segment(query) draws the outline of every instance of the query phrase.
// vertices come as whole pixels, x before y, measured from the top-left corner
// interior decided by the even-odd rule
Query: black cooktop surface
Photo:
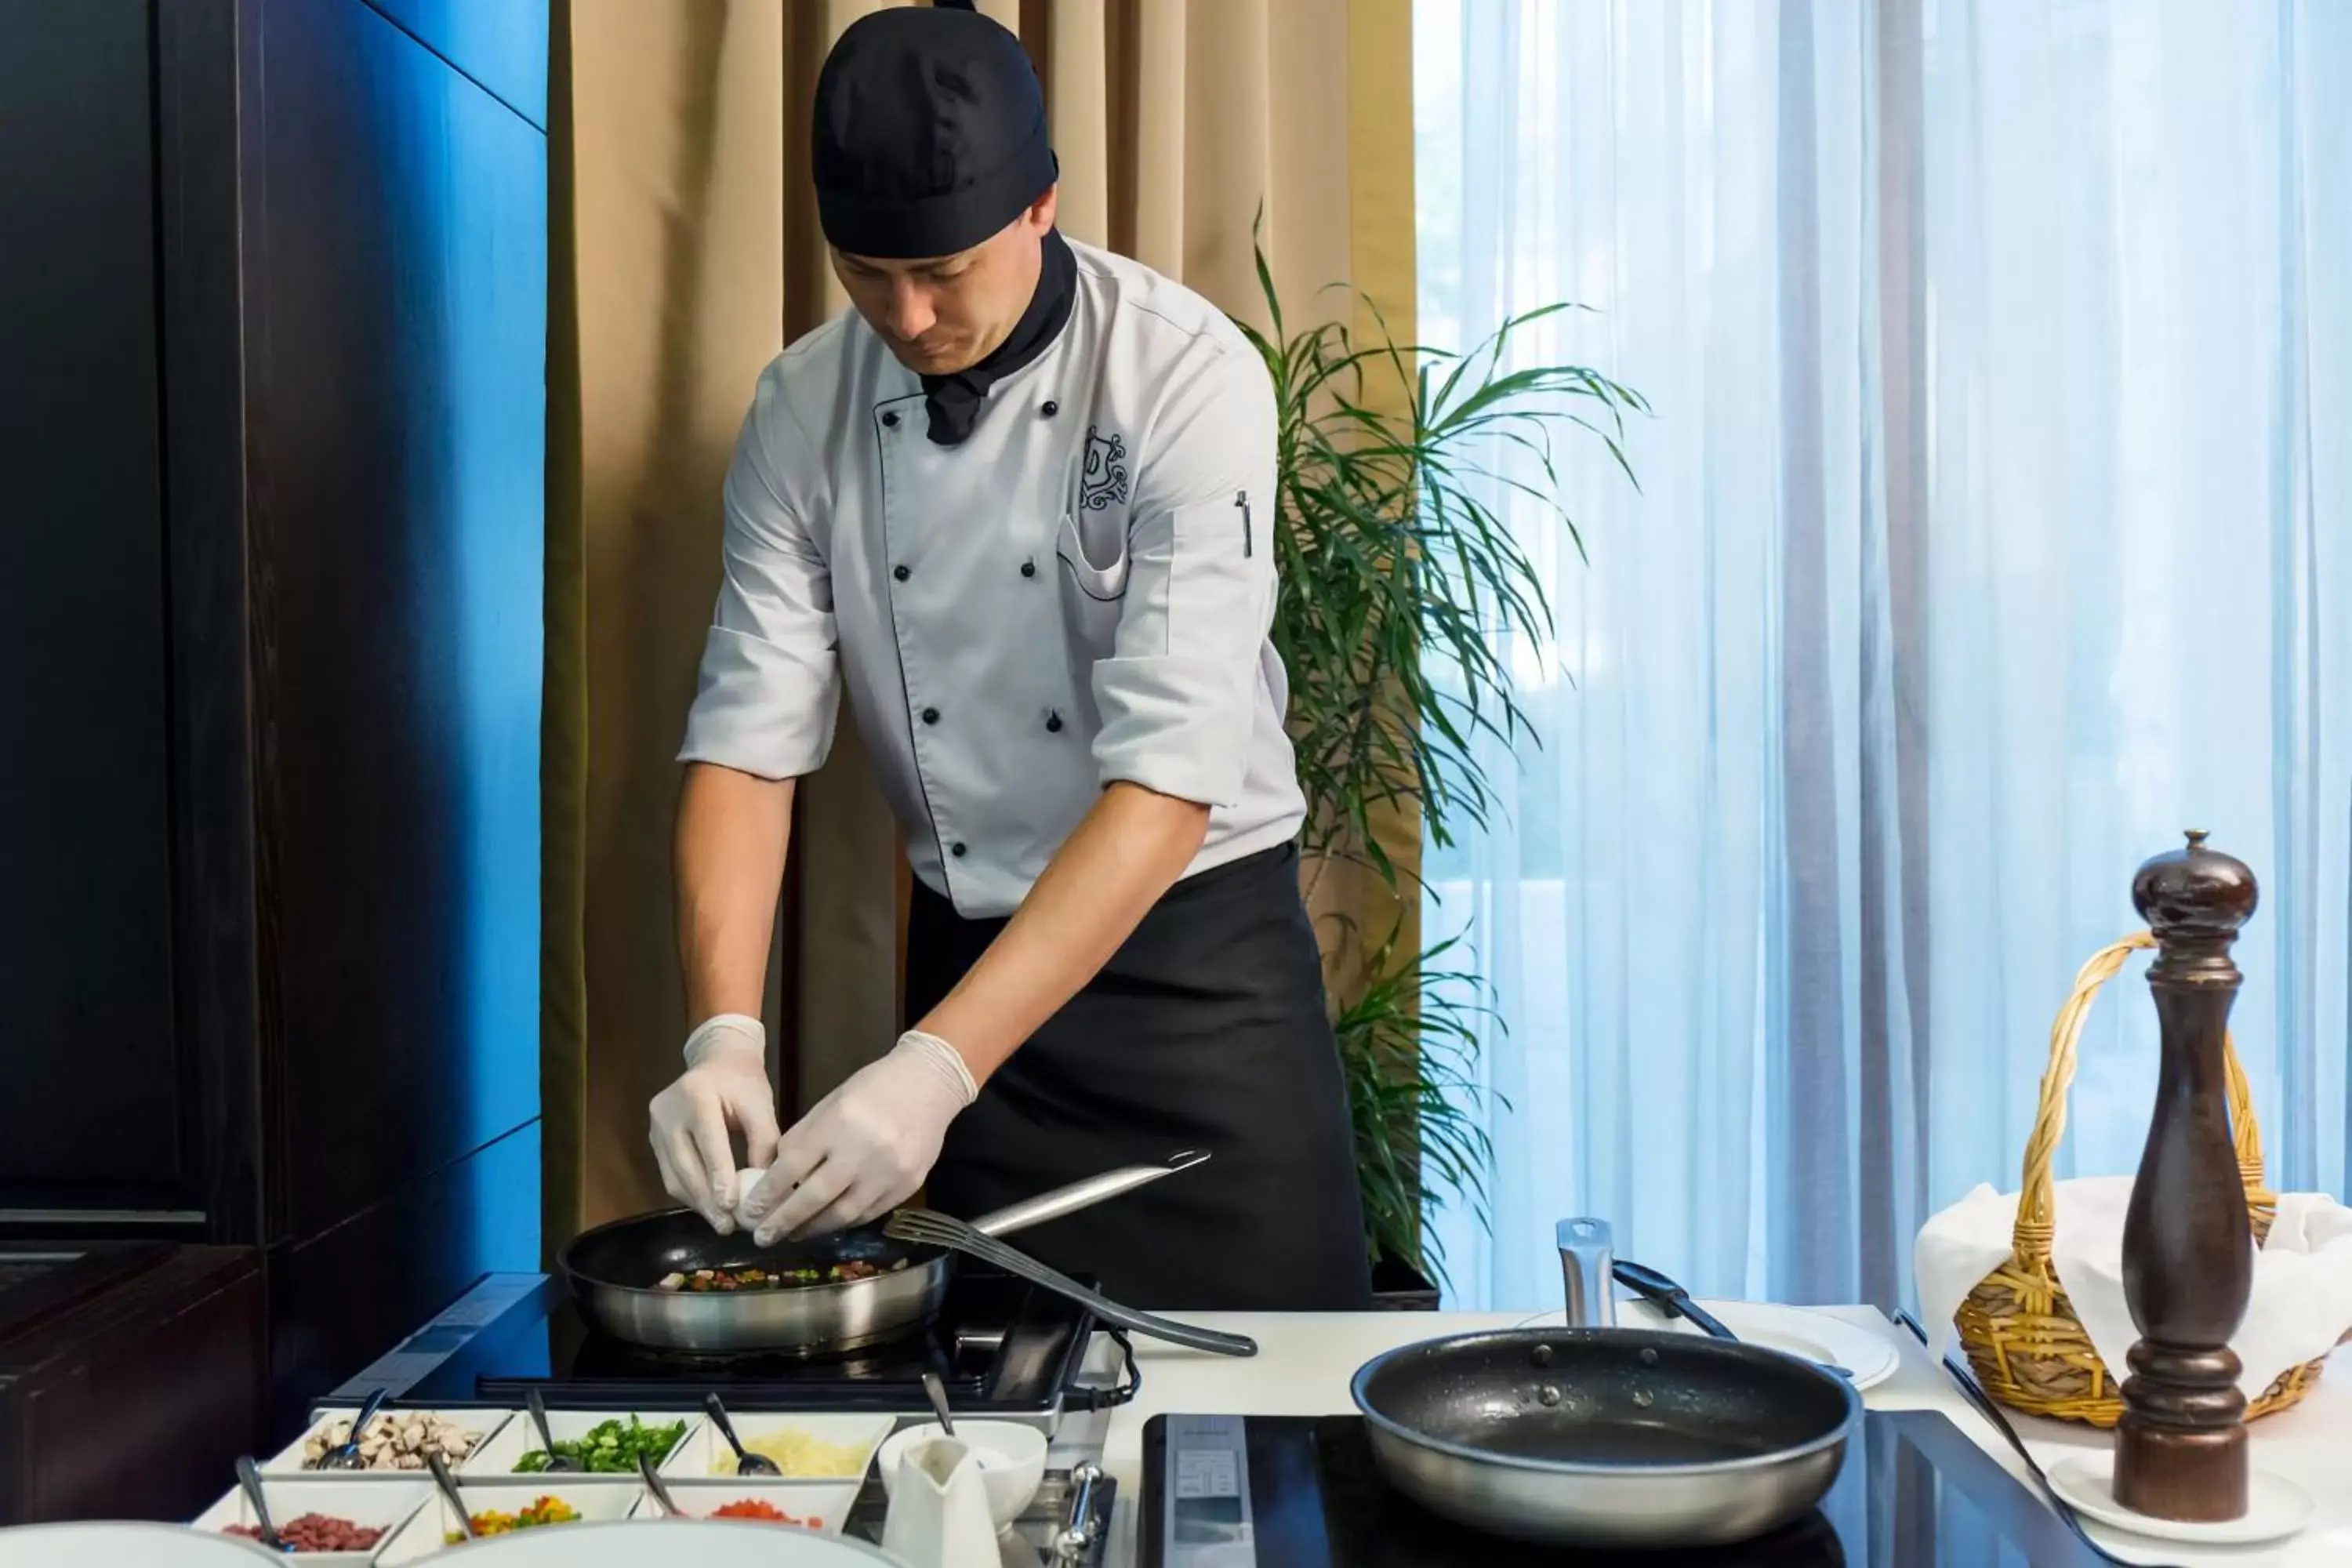
[[[1835,1485],[1814,1511],[1770,1536],[1738,1546],[1698,1552],[1624,1553],[1537,1548],[1478,1535],[1432,1515],[1387,1488],[1376,1472],[1360,1417],[1241,1417],[1246,1466],[1229,1471],[1214,1460],[1231,1417],[1160,1416],[1146,1424],[1139,1551],[1142,1568],[1564,1568],[1573,1563],[1631,1563],[1648,1568],[1923,1568],[1931,1564],[2085,1568],[2111,1561],[2084,1543],[2056,1514],[1939,1414],[1915,1411],[1869,1413]],[[1181,1450],[1194,1456],[1177,1481]]]
[[[768,1354],[715,1357],[653,1351],[621,1343],[587,1328],[561,1281],[549,1279],[488,1321],[451,1334],[446,1345],[405,1344],[403,1351],[446,1351],[446,1359],[399,1394],[409,1407],[513,1406],[535,1388],[550,1405],[592,1409],[689,1409],[714,1389],[736,1410],[920,1410],[928,1408],[919,1380],[925,1369],[940,1371],[958,1410],[1008,1415],[1043,1413],[1062,1404],[1082,1360],[1091,1318],[1081,1308],[1006,1275],[970,1266],[957,1269],[943,1310],[932,1326],[889,1343],[829,1358]]]

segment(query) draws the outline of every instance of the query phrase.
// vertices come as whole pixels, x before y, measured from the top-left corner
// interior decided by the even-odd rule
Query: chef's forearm
[[[708,763],[688,764],[680,791],[674,841],[677,938],[689,1027],[718,1014],[737,1013],[757,1017],[761,1012],[768,954],[788,847],[794,780],[772,781]]]
[[[1097,973],[1190,865],[1206,837],[1210,808],[1121,782],[1108,786],[1061,847],[1003,931],[950,993],[916,1026],[951,1043],[981,1082]]]

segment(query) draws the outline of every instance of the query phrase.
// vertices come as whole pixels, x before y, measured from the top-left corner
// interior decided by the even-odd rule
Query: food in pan
[[[685,1421],[648,1426],[633,1414],[625,1422],[617,1418],[600,1423],[579,1440],[557,1440],[553,1446],[555,1455],[576,1460],[584,1470],[595,1473],[635,1473],[640,1454],[657,1463],[677,1444],[685,1430]],[[540,1473],[549,1470],[551,1456],[546,1449],[531,1449],[522,1455],[514,1467],[515,1473]]]
[[[488,1510],[469,1516],[476,1535],[488,1536],[528,1528],[574,1521],[582,1518],[577,1510],[553,1496],[541,1496],[526,1507],[514,1512]],[[446,1533],[445,1543],[455,1544],[467,1539],[462,1531]]]
[[[817,1517],[798,1518],[761,1500],[754,1498],[732,1501],[713,1510],[711,1518],[753,1520],[781,1523],[815,1530],[823,1530],[823,1521]]]
[[[436,1453],[452,1465],[469,1455],[482,1436],[429,1412],[386,1412],[372,1422],[361,1437],[359,1449],[363,1468],[374,1470],[425,1470],[428,1456]],[[328,1453],[349,1439],[352,1423],[347,1419],[335,1421],[310,1435],[304,1442],[302,1468],[318,1469]]]
[[[666,1292],[709,1293],[793,1288],[866,1279],[907,1268],[909,1260],[902,1257],[885,1266],[856,1260],[822,1266],[814,1265],[772,1270],[751,1266],[730,1269],[706,1268],[666,1274],[656,1286]]]
[[[795,1479],[856,1478],[862,1473],[869,1451],[866,1445],[824,1442],[802,1430],[785,1428],[770,1434],[742,1436],[746,1451],[764,1456],[775,1463],[783,1477]],[[737,1459],[731,1449],[720,1448],[715,1455],[709,1473],[715,1476],[739,1475]]]
[[[345,1519],[309,1511],[276,1526],[279,1538],[290,1552],[365,1552],[373,1548],[385,1532],[385,1528],[362,1526]],[[236,1524],[226,1527],[225,1533],[259,1541],[261,1532],[257,1525]]]

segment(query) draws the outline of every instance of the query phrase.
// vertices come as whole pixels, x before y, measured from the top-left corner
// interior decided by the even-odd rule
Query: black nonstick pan
[[[1727,1544],[1759,1536],[1807,1513],[1832,1484],[1862,1417],[1862,1402],[1848,1379],[1785,1352],[1696,1333],[1582,1325],[1466,1333],[1401,1347],[1360,1367],[1351,1387],[1375,1461],[1388,1483],[1433,1512],[1489,1533],[1570,1547],[1650,1549]],[[1571,1304],[1606,1302],[1611,1275],[1605,1227],[1568,1221],[1559,1229]]]

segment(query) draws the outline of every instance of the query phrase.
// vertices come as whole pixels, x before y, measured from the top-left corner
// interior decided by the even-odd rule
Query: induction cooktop
[[[1389,1489],[1377,1475],[1360,1417],[1157,1416],[1147,1423],[1139,1539],[1141,1568],[1559,1568],[1606,1562],[1670,1568],[1918,1568],[1948,1563],[1957,1568],[2086,1568],[2112,1562],[2073,1532],[2056,1514],[1939,1414],[1870,1411],[1835,1484],[1815,1510],[1771,1535],[1737,1546],[1690,1552],[1626,1553],[1538,1548],[1482,1536],[1429,1513]]]
[[[389,1359],[427,1368],[394,1390],[400,1404],[411,1407],[516,1406],[535,1391],[551,1406],[574,1409],[691,1410],[714,1390],[736,1411],[835,1410],[919,1412],[929,1409],[919,1379],[925,1371],[939,1372],[959,1412],[1052,1422],[1065,1408],[1116,1403],[1133,1393],[1132,1366],[1118,1389],[1077,1388],[1077,1375],[1094,1321],[1083,1308],[1005,1274],[967,1266],[956,1271],[938,1320],[903,1338],[844,1355],[691,1355],[634,1347],[596,1332],[583,1321],[563,1285],[550,1279],[457,1325],[432,1324]]]

